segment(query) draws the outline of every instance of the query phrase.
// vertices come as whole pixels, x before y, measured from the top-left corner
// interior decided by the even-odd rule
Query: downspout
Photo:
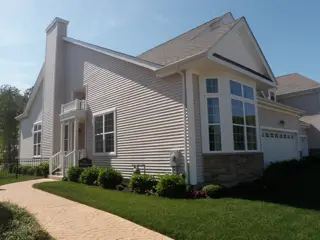
[[[181,75],[182,83],[182,94],[183,114],[183,119],[184,137],[184,170],[185,172],[187,185],[188,184],[190,183],[189,164],[187,156],[187,129],[186,118],[187,120],[186,111],[187,102],[186,85],[186,80],[185,71],[182,71],[177,65],[178,70],[177,72]]]

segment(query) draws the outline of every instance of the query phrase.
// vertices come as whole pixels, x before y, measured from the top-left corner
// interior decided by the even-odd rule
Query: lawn
[[[3,185],[11,183],[19,182],[24,181],[36,179],[43,178],[43,177],[32,176],[24,175],[18,175],[18,177],[17,179],[15,174],[12,174],[12,176],[8,176],[2,177],[0,175],[0,186]]]
[[[21,208],[16,205],[6,202],[0,202],[0,239],[20,240],[47,240],[52,239],[48,233],[43,230],[37,222],[35,218],[22,208]]]
[[[151,196],[139,195],[113,190],[107,190],[100,188],[69,182],[48,182],[34,185],[34,187],[120,216],[141,225],[159,232],[176,239],[257,239],[261,240],[266,239],[320,239],[320,214],[317,210],[298,208],[256,200],[251,200],[232,198],[188,200],[182,199],[169,199]]]

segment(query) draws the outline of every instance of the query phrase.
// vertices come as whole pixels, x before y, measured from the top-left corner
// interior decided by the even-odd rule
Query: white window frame
[[[234,124],[232,121],[232,133],[233,133],[233,125],[234,126],[239,126],[244,127],[244,139],[245,149],[243,150],[236,150],[234,144],[234,138],[233,134],[231,135],[233,146],[233,151],[236,152],[258,152],[260,151],[259,142],[258,140],[260,136],[259,133],[258,116],[256,96],[256,91],[254,87],[250,85],[234,79],[230,77],[229,82],[229,89],[231,108],[231,118],[233,117],[232,110],[232,99],[241,101],[243,106],[243,110],[244,124]],[[247,125],[246,122],[245,103],[248,103],[253,105],[255,110],[255,126]],[[250,150],[248,149],[247,136],[247,127],[254,128],[256,129],[256,149],[254,150]],[[233,95],[231,92],[231,81],[241,84],[242,96]],[[253,100],[244,97],[244,85],[253,89]]]
[[[207,77],[203,77],[201,82],[199,86],[202,91],[204,95],[204,98],[201,98],[200,101],[202,109],[203,110],[200,111],[204,113],[202,117],[202,137],[205,141],[202,141],[203,147],[203,152],[208,153],[222,153],[223,151],[223,128],[222,126],[223,124],[221,120],[221,112],[222,114],[221,107],[221,82],[219,77],[215,76],[205,76]],[[220,123],[217,123],[209,124],[208,119],[208,106],[207,104],[208,98],[217,98],[219,102],[219,111]],[[209,130],[209,125],[218,126],[220,126],[221,150],[211,151],[210,151]],[[217,79],[218,88],[218,92],[216,93],[207,93],[206,80],[209,79]]]
[[[32,149],[32,154],[34,158],[41,158],[42,146],[42,121],[37,121],[39,122],[35,122],[32,127],[32,138],[33,136],[32,142],[33,140]],[[36,133],[40,133],[41,137],[41,141],[36,143],[34,141],[34,136]],[[40,145],[40,154],[38,155],[34,155],[34,146],[37,145],[36,151],[37,153],[38,145]],[[36,125],[40,125],[41,127],[41,129],[35,131],[34,128]],[[37,140],[38,142],[38,137]]]
[[[93,129],[92,133],[93,139],[93,156],[116,156],[117,154],[117,125],[116,118],[117,120],[116,108],[111,108],[106,110],[98,112],[93,114],[92,123]],[[104,126],[105,120],[105,115],[113,112],[113,117],[114,117],[113,121],[114,125],[114,132],[113,130],[114,138],[114,151],[112,152],[96,152],[95,143],[95,118],[98,117],[103,116],[103,134],[102,132],[103,138],[103,151],[105,151],[105,142],[104,144],[105,138]]]

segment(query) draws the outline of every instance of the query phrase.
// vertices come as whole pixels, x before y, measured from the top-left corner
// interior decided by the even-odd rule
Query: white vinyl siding
[[[20,159],[25,159],[34,157],[33,156],[33,142],[34,144],[33,127],[35,122],[39,122],[42,120],[43,92],[43,85],[41,84],[34,101],[29,111],[28,116],[20,121],[20,140],[19,155]]]
[[[156,77],[153,71],[131,64],[79,46],[68,43],[67,54],[67,77],[74,89],[77,84],[87,84],[88,89],[87,102],[88,109],[87,122],[87,156],[93,159],[93,164],[104,167],[113,167],[121,171],[125,177],[129,177],[133,171],[133,164],[145,164],[147,174],[158,174],[169,173],[173,170],[170,166],[169,154],[171,150],[179,150],[183,153],[179,163],[178,171],[183,172],[184,144],[183,112],[182,95],[182,83],[181,76],[177,74],[170,77],[161,79]],[[93,149],[93,114],[113,107],[117,108],[117,123],[116,156],[95,156]]]

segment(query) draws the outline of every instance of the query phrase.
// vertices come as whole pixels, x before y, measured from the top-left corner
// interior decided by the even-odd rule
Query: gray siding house
[[[196,184],[213,181],[228,185],[251,180],[259,176],[265,165],[270,162],[301,157],[300,139],[301,125],[299,119],[304,111],[276,102],[270,94],[277,88],[277,82],[253,34],[244,18],[235,19],[230,12],[193,29],[136,57],[77,40],[67,36],[68,21],[56,17],[46,30],[46,52],[43,66],[36,81],[34,90],[23,114],[17,117],[20,122],[20,158],[42,157],[50,159],[50,175],[62,173],[70,166],[78,164],[79,159],[86,157],[92,159],[94,165],[117,168],[125,177],[129,178],[137,165],[147,173],[155,175],[176,172],[186,174],[189,183]]]

